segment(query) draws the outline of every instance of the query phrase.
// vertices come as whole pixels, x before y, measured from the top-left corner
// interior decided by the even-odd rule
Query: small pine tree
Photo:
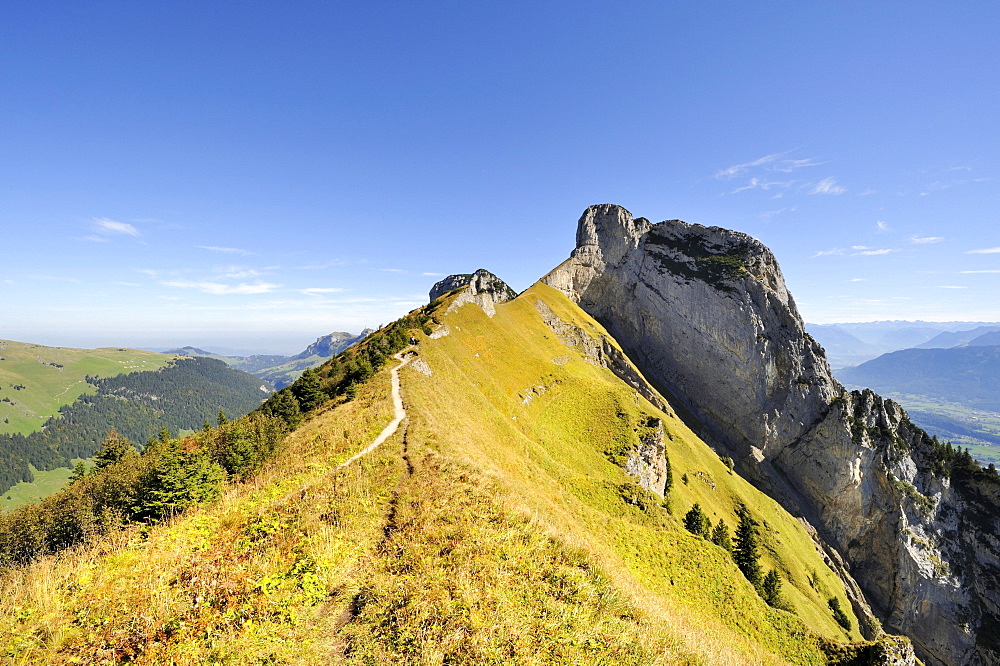
[[[745,506],[741,505],[737,511],[739,520],[735,535],[734,552],[734,559],[746,578],[755,588],[760,589],[763,581],[763,573],[759,562],[760,554],[758,536],[756,528],[756,523],[751,517]]]
[[[835,621],[847,631],[851,631],[852,626],[852,622],[842,608],[838,597],[830,597],[828,600],[828,605],[832,612]]]
[[[712,529],[711,521],[696,502],[685,516],[684,521],[685,528],[692,533],[707,539],[711,539]]]
[[[761,588],[761,596],[767,604],[773,607],[781,607],[781,592],[782,582],[780,577],[776,570],[772,569],[768,573],[763,580]]]
[[[203,449],[188,449],[189,443],[172,440],[165,447],[153,473],[152,485],[149,491],[149,500],[143,509],[156,515],[165,516],[181,511],[194,504],[215,499],[221,494],[221,486],[226,477],[226,472],[221,466],[210,460]]]
[[[217,418],[217,423],[219,427],[228,424],[229,420],[223,410],[220,409]]]
[[[301,409],[298,400],[287,386],[273,395],[262,407],[262,411],[266,414],[282,419],[289,427],[293,429],[301,423],[302,419]]]
[[[322,389],[319,376],[315,368],[307,368],[293,385],[291,389],[299,402],[301,411],[306,412],[313,410],[323,404],[327,399],[327,395]]]
[[[136,457],[138,454],[130,441],[112,429],[102,443],[101,447],[97,452],[95,456],[95,470],[101,470],[109,466],[123,461],[129,458]]]
[[[721,517],[718,523],[712,532],[711,541],[722,548],[731,553],[733,552],[733,547],[728,526]]]
[[[87,471],[85,463],[83,461],[76,463],[72,469],[72,472],[67,482],[71,484],[86,477]]]

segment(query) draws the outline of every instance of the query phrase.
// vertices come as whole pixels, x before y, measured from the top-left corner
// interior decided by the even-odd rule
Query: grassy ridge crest
[[[672,414],[659,410],[578,346],[567,346],[541,318],[533,298],[595,340],[607,332],[556,291],[537,285],[489,317],[474,303],[447,312],[452,295],[408,317],[420,359],[400,371],[407,422],[383,446],[344,469],[338,465],[371,441],[392,418],[389,367],[378,363],[397,343],[392,329],[287,389],[283,399],[316,404],[292,416],[299,425],[260,472],[226,488],[219,500],[197,505],[165,524],[131,527],[0,574],[0,590],[11,602],[0,610],[0,658],[20,663],[253,664],[349,663],[824,664],[831,645],[859,637],[835,624],[826,605],[828,597],[847,598],[796,520],[737,476]],[[760,522],[765,566],[781,570],[794,614],[768,607],[741,574],[726,551],[684,529],[681,516],[696,501],[714,521],[723,516],[731,525],[736,504],[744,504]],[[637,443],[650,416],[663,422],[674,480],[668,503],[638,486],[614,460]],[[317,386],[328,398],[313,400]]]

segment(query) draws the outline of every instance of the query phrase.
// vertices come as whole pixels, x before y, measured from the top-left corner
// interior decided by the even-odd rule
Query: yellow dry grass
[[[554,313],[594,338],[606,334],[600,326],[558,293],[538,285],[488,317],[474,304],[440,316],[450,334],[432,339],[420,333],[419,354],[433,374],[409,367],[401,371],[408,422],[380,448],[343,470],[336,466],[371,441],[393,416],[386,369],[361,386],[355,401],[330,403],[289,436],[280,455],[252,481],[231,487],[220,501],[188,512],[163,526],[130,529],[0,576],[0,591],[8,601],[0,611],[0,658],[11,664],[99,663],[176,664],[448,663],[707,664],[826,663],[815,638],[847,639],[825,608],[827,596],[845,594],[793,517],[735,475],[672,414],[661,412],[612,374],[562,342],[539,316],[534,299],[543,299]],[[765,606],[723,550],[683,530],[679,519],[693,502],[735,527],[734,506],[741,501],[761,521],[766,565],[780,570],[794,615]],[[637,443],[636,426],[652,416],[664,421],[674,478],[670,513],[659,498],[637,487],[608,454]]]

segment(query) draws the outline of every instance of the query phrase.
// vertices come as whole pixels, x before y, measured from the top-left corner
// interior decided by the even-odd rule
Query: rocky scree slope
[[[996,476],[972,468],[951,475],[937,444],[911,423],[899,406],[871,392],[847,392],[832,376],[822,348],[808,335],[773,254],[758,241],[742,233],[670,220],[655,225],[618,206],[607,204],[589,207],[579,220],[576,247],[570,258],[541,280],[564,293],[607,328],[652,382],[682,405],[699,431],[737,459],[740,472],[816,528],[832,561],[845,560],[842,576],[855,579],[864,593],[851,600],[859,616],[864,616],[867,602],[888,629],[911,636],[921,657],[933,664],[983,664],[1000,662],[1000,528],[996,517],[1000,499]],[[869,636],[879,631],[877,623],[867,623]]]

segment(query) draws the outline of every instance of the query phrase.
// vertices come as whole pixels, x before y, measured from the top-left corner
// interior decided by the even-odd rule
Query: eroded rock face
[[[467,303],[473,302],[477,304],[491,317],[495,314],[495,305],[513,299],[517,294],[502,280],[490,272],[480,268],[474,274],[458,274],[449,276],[438,282],[430,289],[429,296],[431,301],[455,289],[466,288],[450,307],[449,311]]]
[[[625,471],[636,479],[639,485],[662,497],[665,493],[670,474],[669,465],[666,454],[665,434],[662,422],[658,419],[652,419],[639,436],[639,446],[628,454],[624,467]]]
[[[675,221],[652,224],[615,205],[590,206],[578,222],[577,246],[571,257],[542,280],[563,292],[604,325],[652,382],[678,400],[707,435],[737,459],[742,474],[814,525],[825,544],[841,555],[869,601],[888,629],[909,635],[926,661],[946,664],[995,663],[1000,659],[1000,552],[997,484],[985,479],[963,481],[960,493],[937,469],[933,441],[910,423],[901,407],[870,392],[849,393],[833,378],[821,347],[807,335],[773,254],[757,240],[741,233]],[[854,598],[855,612],[864,615],[864,599]]]

